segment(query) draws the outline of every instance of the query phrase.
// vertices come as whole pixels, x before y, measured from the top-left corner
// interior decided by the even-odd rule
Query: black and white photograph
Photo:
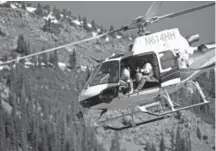
[[[0,1],[0,151],[215,151],[215,32],[215,1],[26,1]]]

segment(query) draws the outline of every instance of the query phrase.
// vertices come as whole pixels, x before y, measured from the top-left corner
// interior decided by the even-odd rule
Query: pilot
[[[120,91],[124,94],[128,93],[132,93],[133,91],[133,81],[132,81],[129,67],[127,67],[123,64],[125,63],[122,63],[121,68],[122,70],[121,71],[120,86]]]
[[[135,90],[133,91],[137,92],[142,89],[143,89],[144,85],[145,85],[146,81],[154,82],[158,82],[158,80],[153,77],[154,74],[152,64],[148,61],[145,63],[144,64],[143,68],[139,69],[139,68],[137,69],[136,80],[136,81],[138,84]]]

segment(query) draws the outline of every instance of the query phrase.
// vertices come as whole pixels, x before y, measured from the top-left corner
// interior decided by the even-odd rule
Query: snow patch
[[[46,20],[52,19],[51,20],[56,18],[52,15],[52,12],[51,12],[46,16],[43,18]]]
[[[133,40],[132,37],[129,37],[129,40]]]
[[[97,32],[101,32],[101,29],[99,28],[98,27]]]
[[[92,25],[89,23],[86,25],[90,28],[92,28]]]
[[[81,25],[80,21],[76,20],[74,20],[73,23],[75,23],[75,24],[80,26]]]
[[[68,47],[64,47],[66,48],[68,52],[73,52],[73,49]]]
[[[62,67],[65,67],[66,65],[66,64],[62,62],[58,62],[58,65]]]
[[[46,16],[43,18],[48,21],[50,18],[51,22],[51,23],[58,24],[59,23],[55,16],[52,15],[52,12],[51,12]]]
[[[10,67],[7,65],[0,65],[0,70],[0,71],[4,69],[6,69],[10,70]],[[0,64],[4,63],[1,61],[0,61]]]
[[[57,24],[59,23],[57,19],[53,19],[55,20],[51,20],[52,23]]]
[[[31,7],[26,7],[26,10],[29,12],[34,12],[36,9],[37,8]]]
[[[109,37],[107,37],[104,39],[108,42],[109,41]]]
[[[82,71],[86,71],[87,70],[87,66],[81,65],[80,67]]]
[[[0,1],[0,5],[2,5],[8,2],[6,1]]]
[[[92,32],[93,37],[96,37],[97,35],[97,33],[96,32]]]
[[[116,37],[117,39],[121,39],[123,37],[119,35],[116,35]]]
[[[60,69],[64,71],[65,69],[66,71],[67,65],[66,64],[62,62],[58,62],[58,65]]]
[[[13,4],[10,4],[10,6],[12,9],[16,9],[18,7]]]
[[[25,68],[29,68],[35,64],[31,63],[33,62],[27,61],[25,63]]]

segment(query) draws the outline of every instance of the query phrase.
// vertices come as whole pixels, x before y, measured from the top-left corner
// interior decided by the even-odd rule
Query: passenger
[[[133,91],[133,81],[132,81],[129,67],[126,67],[123,63],[121,67],[122,68],[121,72],[120,85],[120,91],[124,94],[128,93],[132,93]]]
[[[144,85],[145,85],[146,81],[153,82],[158,82],[158,80],[153,77],[154,75],[153,68],[150,62],[146,62],[143,67],[144,68],[139,69],[139,68],[137,69],[136,80],[136,81],[138,84],[135,90],[133,91],[137,92],[142,89],[143,89]]]

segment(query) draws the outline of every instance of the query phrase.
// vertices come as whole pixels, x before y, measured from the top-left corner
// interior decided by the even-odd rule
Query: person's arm
[[[144,86],[146,81],[145,78],[142,78],[137,87],[136,90],[141,90]]]

